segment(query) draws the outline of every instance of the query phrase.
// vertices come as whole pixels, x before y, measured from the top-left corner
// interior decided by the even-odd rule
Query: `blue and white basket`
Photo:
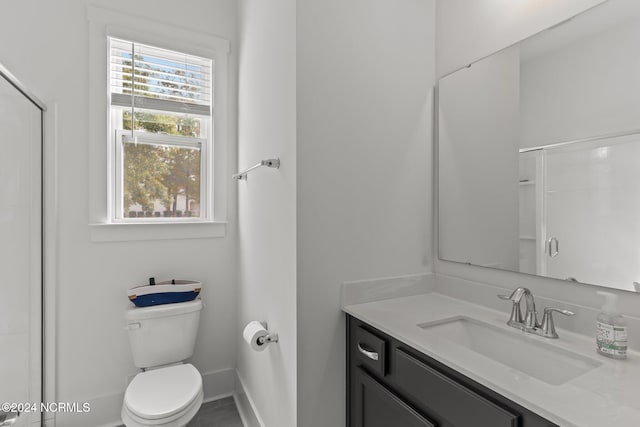
[[[176,303],[190,301],[196,298],[200,294],[202,283],[197,281],[183,280],[173,280],[156,283],[158,284],[140,286],[129,289],[128,294],[129,300],[139,307],[144,307],[156,305]]]

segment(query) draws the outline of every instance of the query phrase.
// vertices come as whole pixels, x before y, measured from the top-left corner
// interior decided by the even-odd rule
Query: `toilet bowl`
[[[124,423],[128,427],[154,426],[175,427],[185,426],[195,415],[201,406],[203,399],[202,379],[200,374],[192,364],[183,364],[143,372],[135,376],[126,391],[121,415]]]
[[[128,427],[160,426],[165,427],[184,427],[197,413],[203,401],[203,388],[201,375],[193,365],[181,363],[193,354],[202,304],[200,300],[140,308],[131,307],[126,314],[128,332],[135,366],[145,369],[133,378],[126,390],[121,413],[123,423]]]

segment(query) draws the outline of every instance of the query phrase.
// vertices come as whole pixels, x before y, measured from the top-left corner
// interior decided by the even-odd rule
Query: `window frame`
[[[92,5],[87,5],[87,17],[89,24],[89,99],[90,103],[89,118],[89,190],[90,194],[89,227],[92,241],[117,241],[224,237],[226,233],[229,183],[228,173],[229,133],[231,129],[228,122],[228,100],[230,92],[228,71],[229,57],[229,41],[208,33],[197,32],[136,16],[129,15]],[[114,221],[112,199],[113,189],[114,135],[111,131],[110,96],[108,65],[108,37],[113,37],[212,59],[214,76],[212,105],[215,109],[211,118],[210,139],[208,158],[210,175],[207,191],[209,197],[207,219],[195,221],[147,221],[139,220],[128,222]]]

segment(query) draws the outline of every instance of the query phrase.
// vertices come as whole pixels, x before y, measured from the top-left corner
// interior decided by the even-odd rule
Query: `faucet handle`
[[[544,309],[544,313],[546,316],[549,312],[549,316],[551,316],[550,312],[557,312],[567,316],[573,316],[575,313],[568,310],[560,309],[558,308],[548,307]]]
[[[555,329],[554,321],[552,316],[553,312],[557,312],[567,316],[572,316],[575,314],[568,310],[560,309],[558,308],[548,307],[544,309],[544,313],[542,323],[540,327],[541,331],[541,335],[550,338],[558,338],[558,335]]]

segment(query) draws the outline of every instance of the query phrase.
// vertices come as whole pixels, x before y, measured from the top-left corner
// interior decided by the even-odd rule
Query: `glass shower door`
[[[41,401],[42,379],[42,222],[42,152],[42,110],[32,102],[0,73],[0,309],[0,402],[20,403]],[[40,421],[39,409],[36,413],[7,414],[0,411],[0,426],[10,425],[17,426],[37,425]]]
[[[640,280],[640,245],[640,185],[638,163],[640,156],[640,135],[631,135],[622,137],[607,138],[550,149],[546,154],[545,212],[546,216],[545,255],[546,275],[562,279],[575,279],[583,283],[606,285],[634,291],[633,283]]]

